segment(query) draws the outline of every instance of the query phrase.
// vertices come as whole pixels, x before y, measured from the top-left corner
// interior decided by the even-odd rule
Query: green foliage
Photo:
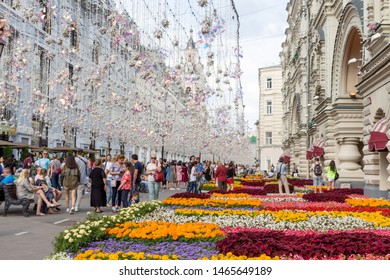
[[[21,156],[20,158],[22,162],[25,158],[27,158],[29,154],[28,147],[26,146],[22,148],[21,152]]]
[[[10,146],[6,146],[5,148],[4,146],[3,153],[4,160],[6,160],[11,157],[11,156],[13,153],[13,148]]]

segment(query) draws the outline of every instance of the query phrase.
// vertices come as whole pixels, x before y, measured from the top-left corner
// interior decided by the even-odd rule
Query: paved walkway
[[[50,214],[38,217],[34,215],[34,212],[30,209],[30,217],[23,217],[21,206],[11,206],[8,213],[7,217],[3,217],[4,203],[0,206],[0,260],[41,260],[48,256],[53,252],[52,245],[55,236],[66,228],[84,220],[87,212],[93,210],[89,205],[89,195],[85,195],[82,200],[80,211],[72,215],[66,213],[64,199],[61,200],[61,211],[56,214]],[[160,200],[163,200],[178,192],[183,192],[184,190],[177,191],[171,190],[160,190]],[[148,193],[140,193],[141,201],[148,201]],[[112,214],[110,208],[104,207],[103,210],[105,214]]]

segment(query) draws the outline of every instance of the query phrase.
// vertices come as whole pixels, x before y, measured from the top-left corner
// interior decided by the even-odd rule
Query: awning
[[[98,153],[101,151],[97,150],[87,149],[83,149],[83,152],[86,153]]]
[[[311,159],[314,157],[314,151],[313,151],[314,149],[315,148],[311,147],[307,150],[306,155],[306,159],[310,160]]]
[[[60,146],[56,147],[50,148],[51,151],[56,152],[62,152],[73,151],[77,151],[77,148],[70,147],[64,146]]]
[[[387,135],[387,131],[389,130],[390,126],[390,119],[388,118],[382,118],[382,119],[375,123],[374,127],[370,133],[370,138],[368,142],[369,150],[372,151],[385,151],[387,150],[386,146],[389,139]]]
[[[324,155],[325,153],[325,139],[321,137],[316,140],[313,145],[313,155],[317,157],[320,157]]]
[[[285,163],[289,163],[291,158],[290,154],[288,152],[284,152],[286,153],[282,153],[284,154],[282,155]]]

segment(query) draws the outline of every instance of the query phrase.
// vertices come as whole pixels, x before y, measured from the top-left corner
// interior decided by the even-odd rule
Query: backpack
[[[317,176],[321,176],[322,174],[322,169],[320,165],[321,164],[316,164],[314,168],[314,174]]]

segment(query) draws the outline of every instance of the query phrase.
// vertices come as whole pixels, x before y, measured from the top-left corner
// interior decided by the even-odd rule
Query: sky
[[[250,131],[255,129],[254,123],[258,120],[259,116],[258,104],[259,98],[258,69],[261,68],[280,64],[279,54],[282,49],[281,45],[285,40],[285,30],[287,27],[287,14],[286,7],[289,0],[276,0],[272,1],[260,0],[236,0],[235,4],[240,17],[240,42],[243,53],[243,58],[241,62],[241,68],[243,72],[241,79],[244,94],[245,114],[245,119],[247,120]]]

